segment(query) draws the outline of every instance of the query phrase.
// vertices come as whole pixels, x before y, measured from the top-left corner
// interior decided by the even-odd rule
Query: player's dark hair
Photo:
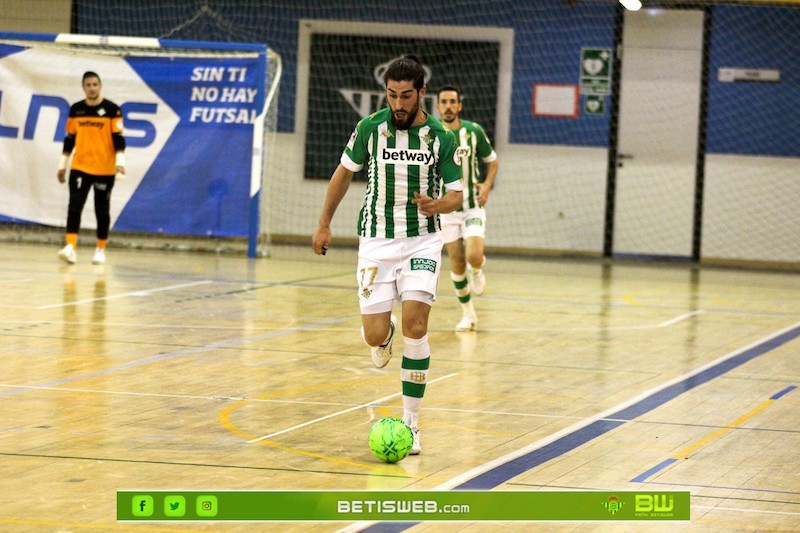
[[[97,78],[99,82],[100,80],[101,82],[100,77],[96,72],[91,71],[87,71],[83,74],[82,81],[83,83],[88,78],[93,78],[91,77]]]
[[[455,86],[449,85],[447,85],[440,88],[439,89],[437,93],[437,99],[438,99],[442,92],[449,91],[451,91],[456,92],[458,101],[460,102],[461,98],[461,92],[459,88]]]
[[[411,81],[414,87],[417,91],[421,90],[424,85],[425,72],[421,62],[415,55],[405,55],[404,56],[392,62],[384,74],[384,83],[387,84],[389,80],[396,81]]]

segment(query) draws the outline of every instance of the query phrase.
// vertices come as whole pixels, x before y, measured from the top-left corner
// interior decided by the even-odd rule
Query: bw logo
[[[673,511],[674,507],[674,498],[665,494],[656,494],[652,495],[646,494],[637,494],[635,497],[635,508],[636,512],[657,512],[661,513]]]

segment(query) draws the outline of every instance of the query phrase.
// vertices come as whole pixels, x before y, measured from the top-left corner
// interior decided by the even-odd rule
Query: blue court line
[[[787,387],[781,391],[780,391],[771,397],[769,398],[772,400],[776,400],[787,394],[798,387],[795,385],[791,386]]]
[[[631,482],[641,483],[645,482],[648,478],[657,472],[665,468],[671,464],[679,460],[675,458],[668,458],[657,465],[653,467],[636,477],[631,480]]]
[[[644,483],[650,477],[657,472],[665,468],[679,459],[676,458],[669,458],[631,480],[633,482]],[[770,401],[774,401],[795,389],[796,385],[792,385],[776,393],[769,398]]]
[[[27,387],[23,386],[0,393],[0,397],[8,396],[42,388],[53,387],[80,380],[95,377],[130,368],[179,356],[206,352],[216,349],[229,347],[249,342],[263,340],[301,331],[305,331],[318,327],[341,322],[348,318],[335,318],[329,320],[285,330],[277,331],[255,336],[231,340],[212,344],[158,355],[102,370],[58,380],[39,385]]]
[[[481,474],[455,487],[454,490],[490,490],[513,478],[550,460],[574,449],[656,408],[702,384],[706,383],[780,346],[800,337],[800,325],[796,324],[779,334],[745,350],[736,355],[655,393],[603,419],[598,420],[548,444]],[[365,532],[396,533],[411,527],[421,522],[381,522],[360,530]]]
[[[628,407],[606,417],[615,421],[599,420],[557,440],[540,449],[524,455],[494,469],[477,476],[455,488],[466,490],[485,490],[495,487],[516,476],[552,458],[563,454],[617,427],[626,421],[630,421],[647,413],[696,387],[724,374],[800,336],[800,326],[796,326],[781,334],[750,348],[735,356],[721,362],[664,389],[656,392]]]

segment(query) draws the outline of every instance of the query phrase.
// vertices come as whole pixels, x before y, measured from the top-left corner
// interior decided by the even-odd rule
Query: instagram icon
[[[198,517],[213,517],[217,515],[218,511],[218,504],[217,497],[213,495],[199,495],[196,500],[196,513]]]

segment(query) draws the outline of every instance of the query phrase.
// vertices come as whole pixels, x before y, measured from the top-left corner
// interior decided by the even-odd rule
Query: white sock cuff
[[[403,355],[408,358],[417,360],[424,359],[430,356],[430,347],[428,341],[428,334],[419,339],[415,339],[403,336],[404,346]]]
[[[460,275],[455,273],[456,272],[451,271],[450,274],[451,280],[458,282],[462,281],[467,278],[466,277],[466,271],[465,273]]]

